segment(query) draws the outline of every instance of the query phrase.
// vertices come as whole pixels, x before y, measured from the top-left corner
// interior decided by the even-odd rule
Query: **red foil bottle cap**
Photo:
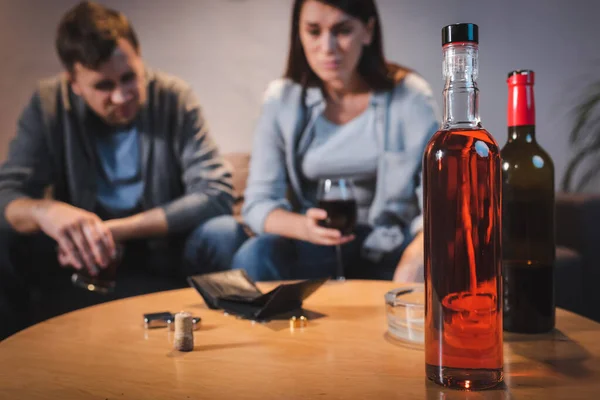
[[[534,71],[528,70],[517,70],[509,73],[507,81],[508,85],[508,109],[507,119],[508,126],[512,126],[535,125],[535,105],[533,88],[535,77]]]

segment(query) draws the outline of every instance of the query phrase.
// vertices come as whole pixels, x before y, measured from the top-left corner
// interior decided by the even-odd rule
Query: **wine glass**
[[[73,273],[71,279],[73,285],[94,292],[98,292],[104,294],[112,293],[114,291],[116,283],[116,272],[117,268],[122,261],[124,248],[120,245],[117,244],[116,249],[116,256],[110,260],[109,265],[105,268],[100,268],[99,266],[95,266],[96,270],[98,270],[98,274],[95,276],[90,275],[90,274],[85,266],[80,270]]]
[[[357,206],[354,191],[354,184],[351,179],[343,178],[334,179],[328,178],[319,180],[317,196],[318,203],[318,207],[326,211],[328,216],[324,219],[319,221],[319,225],[323,227],[339,230],[343,236],[351,235],[354,231],[357,218]],[[337,266],[336,277],[337,280],[345,280],[345,276],[344,267],[340,245],[336,245]]]

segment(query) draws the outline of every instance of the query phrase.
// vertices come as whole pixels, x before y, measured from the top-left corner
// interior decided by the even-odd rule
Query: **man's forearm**
[[[165,211],[161,208],[156,208],[125,218],[110,220],[106,222],[116,241],[125,241],[133,239],[138,239],[152,237],[166,236],[168,232],[168,226]]]
[[[53,200],[43,199],[33,199],[26,197],[16,199],[9,203],[5,210],[5,218],[16,231],[22,234],[29,234],[38,232],[40,228],[37,217],[38,212],[49,204]]]

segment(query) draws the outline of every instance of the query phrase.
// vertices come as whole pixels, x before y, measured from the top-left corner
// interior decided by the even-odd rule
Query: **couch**
[[[237,152],[235,153],[228,153],[224,155],[225,161],[229,164],[233,171],[232,182],[233,183],[234,199],[235,200],[233,210],[234,216],[240,220],[241,220],[241,208],[243,204],[243,197],[249,170],[250,153]]]
[[[557,193],[556,202],[556,232],[557,254],[556,287],[557,305],[600,322],[600,290],[595,286],[600,277],[600,194]]]

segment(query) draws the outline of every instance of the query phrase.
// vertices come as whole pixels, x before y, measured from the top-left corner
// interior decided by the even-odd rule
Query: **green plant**
[[[579,192],[585,190],[600,174],[600,165],[595,158],[599,155],[600,149],[600,81],[594,84],[589,86],[582,102],[576,106],[574,116],[574,125],[569,138],[569,146],[574,149],[574,154],[567,165],[564,176],[561,183],[561,190],[568,192]],[[582,164],[586,168],[581,172],[576,171]],[[575,182],[576,172],[579,177]]]

